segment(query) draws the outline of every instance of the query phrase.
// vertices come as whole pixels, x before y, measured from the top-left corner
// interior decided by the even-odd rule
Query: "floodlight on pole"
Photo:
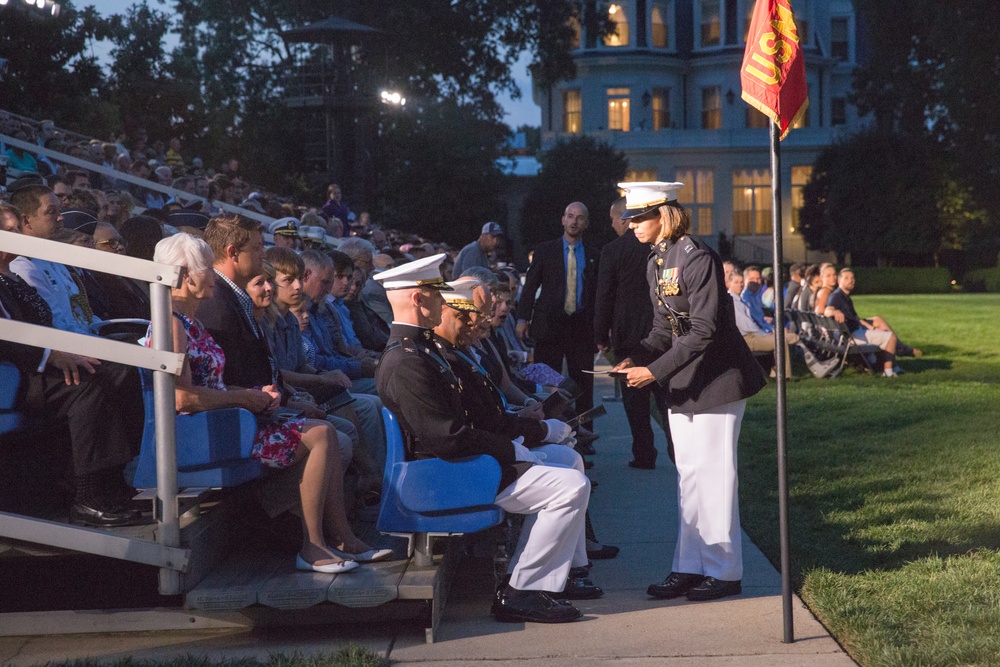
[[[396,91],[392,91],[382,90],[380,96],[382,103],[401,107],[406,105],[406,98]]]

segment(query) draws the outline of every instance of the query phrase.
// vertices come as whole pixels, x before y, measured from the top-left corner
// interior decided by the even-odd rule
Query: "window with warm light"
[[[700,47],[706,47],[719,46],[721,43],[721,31],[722,21],[720,0],[701,0],[700,7]]]
[[[616,47],[627,46],[629,43],[629,26],[627,14],[624,4],[619,4],[613,3],[607,6],[608,19],[615,24],[614,31],[604,36],[604,46]]]
[[[661,2],[653,2],[651,10],[651,43],[653,47],[660,48],[668,48],[670,45],[669,36],[668,11],[668,4]]]
[[[626,132],[630,131],[630,113],[629,88],[607,88],[608,102],[608,129]]]
[[[684,188],[678,191],[678,202],[684,206],[689,212],[692,224],[692,229],[697,235],[706,236],[713,234],[714,176],[714,171],[710,169],[689,169],[685,170],[677,170],[675,174],[675,180],[684,184]]]
[[[669,89],[659,88],[654,88],[652,96],[652,110],[653,130],[657,131],[669,128],[671,124],[670,107],[670,93]]]
[[[722,125],[722,103],[721,88],[717,86],[702,88],[702,129],[721,129]]]
[[[733,235],[771,234],[771,182],[769,169],[758,170],[738,170],[733,172]]]
[[[569,47],[571,51],[581,48],[582,42],[582,32],[581,23],[579,17],[574,15],[568,19],[567,23],[572,32],[572,36]]]
[[[563,132],[570,133],[578,133],[582,131],[582,106],[581,97],[579,89],[564,90],[563,97]]]
[[[746,127],[749,129],[765,129],[769,127],[769,118],[764,114],[755,108],[747,104],[746,111]]]
[[[656,169],[631,169],[626,171],[625,182],[631,183],[657,181],[658,179]]]
[[[800,225],[800,214],[804,204],[804,188],[812,178],[813,166],[793,166],[791,169],[791,191],[792,221],[792,232],[798,232]]]

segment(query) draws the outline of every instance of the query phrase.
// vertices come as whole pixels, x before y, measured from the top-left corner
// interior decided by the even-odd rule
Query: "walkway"
[[[745,535],[743,596],[705,603],[652,600],[644,594],[647,584],[662,579],[669,569],[676,529],[675,474],[659,441],[663,465],[653,472],[628,469],[630,438],[621,403],[606,403],[609,414],[595,423],[600,434],[592,477],[601,483],[592,498],[591,513],[599,537],[622,548],[618,559],[595,562],[591,578],[607,592],[603,599],[578,603],[586,619],[567,625],[498,624],[488,616],[492,584],[477,578],[456,580],[438,643],[424,644],[422,626],[409,624],[272,631],[268,633],[167,633],[130,635],[0,639],[0,665],[25,666],[76,658],[92,658],[109,661],[129,656],[135,659],[162,659],[173,655],[206,654],[215,659],[284,652],[331,652],[350,640],[389,656],[395,664],[446,667],[482,664],[497,667],[530,663],[558,667],[586,667],[614,662],[616,666],[714,667],[723,665],[848,667],[854,664],[797,598],[794,602],[795,644],[783,644],[779,573]],[[598,381],[596,395],[611,394],[610,380]]]

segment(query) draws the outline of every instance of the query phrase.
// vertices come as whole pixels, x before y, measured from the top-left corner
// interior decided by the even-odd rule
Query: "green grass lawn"
[[[1000,295],[942,295],[938,296],[871,296],[855,298],[860,315],[883,315],[905,342],[923,350],[924,358],[900,360],[907,373],[891,380],[846,370],[841,377],[827,381],[804,376],[788,385],[788,433],[791,549],[794,582],[805,602],[861,665],[1000,665],[1000,327]],[[744,528],[777,566],[778,562],[777,495],[774,412],[774,382],[748,403],[740,450],[741,508]]]

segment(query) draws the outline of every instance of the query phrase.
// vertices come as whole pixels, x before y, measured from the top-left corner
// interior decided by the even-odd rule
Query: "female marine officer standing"
[[[737,444],[747,398],[757,393],[767,382],[736,326],[733,304],[725,286],[721,258],[705,244],[689,235],[690,217],[675,199],[683,183],[619,183],[626,192],[626,219],[640,241],[653,245],[647,271],[654,308],[654,326],[636,354],[617,365],[614,370],[627,370],[628,386],[641,387],[656,381],[654,391],[662,411],[668,410],[678,473],[679,531],[672,570],[663,582],[649,586],[648,595],[668,599],[686,595],[689,600],[710,600],[741,593],[742,560],[737,471]]]

